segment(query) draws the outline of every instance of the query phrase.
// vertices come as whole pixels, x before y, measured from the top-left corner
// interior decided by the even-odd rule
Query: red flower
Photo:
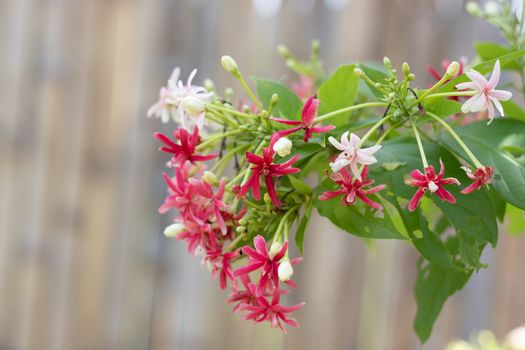
[[[245,305],[243,309],[251,312],[243,317],[243,319],[247,320],[251,319],[258,323],[266,320],[269,321],[272,327],[279,327],[284,334],[287,334],[281,322],[283,322],[292,327],[298,327],[299,323],[294,319],[287,316],[289,314],[302,308],[305,304],[304,302],[291,306],[287,307],[280,304],[280,298],[281,292],[277,289],[275,289],[272,298],[271,303],[267,301],[264,296],[257,297],[257,305]]]
[[[230,252],[223,252],[220,246],[215,248],[215,249],[207,251],[203,261],[209,262],[211,264],[212,276],[216,276],[217,273],[219,273],[220,289],[227,289],[227,281],[228,279],[234,283],[235,283],[235,278],[233,274],[231,263],[232,260],[238,257],[238,251]]]
[[[278,197],[272,177],[280,177],[284,175],[293,174],[298,172],[301,170],[290,166],[299,159],[301,155],[295,155],[286,162],[279,164],[273,163],[275,152],[272,147],[280,137],[278,134],[273,134],[270,141],[270,145],[263,149],[263,156],[261,157],[249,152],[246,153],[246,158],[249,163],[253,164],[251,177],[248,180],[241,188],[237,195],[238,198],[240,198],[249,191],[250,187],[252,190],[253,197],[258,200],[260,199],[260,179],[261,175],[264,175],[267,190],[270,197],[275,206],[279,206],[281,203]]]
[[[333,125],[316,127],[315,118],[319,104],[319,100],[312,96],[307,100],[304,106],[302,112],[302,121],[295,120],[291,120],[278,118],[270,118],[273,120],[280,123],[288,125],[296,125],[293,128],[285,130],[279,131],[278,134],[282,137],[286,136],[302,129],[304,130],[304,142],[308,141],[312,135],[312,133],[322,133],[327,132],[336,128]]]
[[[247,274],[259,269],[262,269],[260,278],[256,288],[256,296],[262,296],[267,288],[271,293],[274,288],[278,288],[279,284],[278,269],[281,260],[284,256],[288,248],[288,241],[285,241],[282,245],[281,249],[273,255],[271,255],[267,248],[265,239],[259,235],[254,238],[254,243],[255,249],[247,246],[241,250],[249,257],[249,263],[247,266],[237,269],[234,273],[235,276],[239,276]]]
[[[382,184],[371,188],[365,189],[374,183],[375,181],[367,178],[368,172],[368,166],[364,166],[361,172],[361,180],[357,179],[357,178],[353,180],[345,168],[342,169],[338,172],[333,173],[330,175],[330,179],[342,187],[335,191],[326,191],[318,198],[321,200],[328,200],[343,194],[341,200],[341,204],[345,206],[354,204],[357,197],[358,198],[371,207],[382,211],[382,205],[373,201],[366,196],[379,192],[386,186]]]
[[[461,192],[464,194],[468,194],[472,192],[481,188],[483,184],[491,184],[494,170],[494,168],[490,166],[485,166],[482,168],[477,168],[475,172],[473,172],[467,167],[462,167],[466,171],[466,175],[473,181],[468,187],[464,188]]]
[[[257,298],[255,292],[256,287],[251,280],[248,274],[240,275],[240,279],[244,286],[244,290],[239,290],[237,286],[232,287],[233,290],[226,301],[228,303],[237,303],[233,309],[234,313],[241,311],[245,305],[257,304]]]
[[[178,144],[162,133],[155,133],[154,137],[164,143],[166,145],[159,148],[159,150],[172,154],[173,154],[172,163],[182,163],[187,160],[191,162],[206,161],[218,156],[214,154],[208,155],[203,155],[195,154],[196,147],[200,142],[199,131],[196,125],[191,136],[184,128],[180,128],[173,132],[173,137],[181,142]]]
[[[227,234],[227,227],[223,215],[222,211],[227,210],[227,206],[222,200],[225,188],[225,184],[224,180],[221,180],[219,187],[216,193],[214,194],[212,185],[209,184],[202,180],[191,178],[189,181],[191,185],[192,189],[192,194],[193,196],[197,195],[201,197],[203,201],[203,206],[213,212],[217,221],[217,223],[223,235]]]
[[[443,179],[444,171],[444,164],[440,159],[440,172],[436,175],[435,171],[432,165],[425,168],[425,175],[418,170],[413,170],[410,175],[411,179],[405,180],[405,183],[410,186],[419,187],[409,203],[408,208],[409,211],[414,211],[417,207],[422,197],[427,190],[438,195],[439,198],[452,204],[454,204],[456,201],[453,195],[442,187],[445,185],[453,184],[460,185],[460,182],[455,178],[447,178]]]

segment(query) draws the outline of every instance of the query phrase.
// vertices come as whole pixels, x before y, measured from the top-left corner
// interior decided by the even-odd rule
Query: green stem
[[[427,99],[428,99],[440,97],[447,97],[466,96],[472,96],[478,93],[475,91],[455,91],[453,92],[439,93],[428,95],[424,98]]]
[[[392,115],[387,115],[375,124],[361,139],[357,146],[358,150],[370,136],[382,125],[387,121],[388,121],[391,116]]]
[[[252,119],[252,116],[246,113],[242,112],[236,110],[213,104],[209,104],[208,107],[210,107],[219,111],[227,113],[240,117],[248,119]]]
[[[257,107],[260,113],[263,109],[259,102],[247,84],[242,75],[243,74],[239,74],[237,77],[239,81],[243,87]]]
[[[416,139],[420,153],[422,161],[424,168],[427,168],[428,166],[427,160],[425,155],[423,147],[419,133],[415,124],[411,119],[411,123]]]
[[[468,156],[472,161],[476,167],[480,168],[484,167],[483,166],[470,150],[453,129],[448,124],[448,123],[432,113],[428,112],[426,114],[433,118],[435,120],[439,122],[449,133],[462,148]]]
[[[418,103],[422,100],[428,95],[432,92],[434,91],[451,78],[446,74],[438,81],[438,82],[424,92],[417,100]]]
[[[227,245],[226,252],[229,252],[233,250],[238,243],[246,238],[246,234],[245,233],[241,233],[243,234],[239,234],[228,246]]]
[[[314,122],[320,122],[339,115],[345,113],[355,110],[363,108],[372,107],[385,107],[389,104],[388,103],[382,102],[366,102],[368,103],[364,103],[347,107],[319,116],[314,119]]]
[[[227,162],[231,160],[236,153],[244,148],[246,148],[250,146],[248,145],[241,145],[229,151],[223,158],[218,160],[213,166],[210,170],[213,174],[218,168],[219,170],[216,175],[218,175],[222,173]]]
[[[272,244],[280,239],[282,229],[285,226],[289,216],[293,214],[301,205],[302,204],[298,204],[293,207],[288,211],[284,214],[277,228],[273,239]]]
[[[215,142],[223,138],[241,133],[244,132],[236,128],[236,130],[232,130],[227,132],[222,133],[211,136],[203,142],[200,144],[196,146],[196,150],[201,150],[211,145]]]

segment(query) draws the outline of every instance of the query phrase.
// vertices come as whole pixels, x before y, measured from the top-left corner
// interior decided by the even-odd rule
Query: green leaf
[[[506,224],[507,232],[513,235],[520,235],[525,233],[525,228],[523,224],[525,220],[525,212],[522,210],[511,205],[508,205],[507,212],[507,222]]]
[[[372,81],[381,83],[385,81],[388,76],[384,71],[378,70],[384,67],[378,66],[379,69],[376,69],[370,66],[372,64],[359,64],[359,66]],[[371,85],[366,82],[366,84],[370,90],[376,97],[383,98],[384,94],[378,90],[377,89],[377,88]]]
[[[525,121],[525,110],[520,106],[511,100],[507,100],[509,101],[500,101],[504,109],[505,114],[505,118],[521,120],[521,121]]]
[[[457,101],[445,98],[435,99],[430,100],[431,102],[425,105],[425,109],[430,112],[442,118],[445,118],[460,112],[462,105]]]
[[[386,239],[407,239],[396,228],[392,221],[386,212],[383,212],[383,217],[377,215],[377,211],[372,210],[362,203],[355,203],[354,205],[342,206],[339,198],[329,199],[324,201],[316,199],[314,204],[320,215],[327,218],[338,227],[351,234],[365,238]],[[318,192],[322,192],[323,189],[333,189],[333,184],[327,178],[321,185]]]
[[[289,89],[284,85],[278,82],[255,77],[251,77],[255,81],[257,93],[263,104],[264,108],[268,109],[272,95],[276,92],[279,96],[279,99],[273,110],[273,115],[290,119],[298,119],[302,105],[301,100]]]
[[[443,305],[450,295],[463,288],[463,287],[470,277],[472,272],[455,271],[446,269],[434,264],[427,264],[424,262],[420,262],[415,288],[415,292],[417,307],[417,312],[413,326],[421,342],[424,343],[430,336],[434,323],[438,316],[441,310]]]
[[[288,175],[288,179],[289,179],[293,188],[300,194],[311,194],[312,192],[312,188],[307,184],[303,181],[296,178],[290,175]]]
[[[305,206],[304,211],[304,213],[299,224],[296,232],[295,239],[296,245],[300,253],[303,254],[304,234],[305,236],[306,229],[311,219],[311,215],[313,206],[313,201],[309,201]]]
[[[489,126],[484,122],[473,123],[456,129],[457,133],[481,162],[482,164],[494,167],[494,177],[492,186],[498,193],[503,198],[510,203],[522,209],[525,209],[525,156],[514,157],[504,149],[509,146],[521,148],[525,148],[525,122],[507,119],[497,119]],[[439,136],[443,143],[457,154],[466,159],[468,159],[461,148],[457,144],[447,133],[444,132]]]
[[[512,49],[493,42],[479,42],[474,44],[477,53],[480,58],[484,61],[490,60],[512,53]],[[514,62],[510,62],[503,68],[513,70],[521,70],[520,64],[515,61]]]
[[[319,113],[320,115],[344,108],[352,105],[357,94],[358,89],[359,79],[353,72],[357,65],[345,65],[340,67],[319,87],[318,94],[318,99],[320,100]],[[330,123],[334,125],[339,126],[347,123],[349,114],[343,115],[331,119]]]

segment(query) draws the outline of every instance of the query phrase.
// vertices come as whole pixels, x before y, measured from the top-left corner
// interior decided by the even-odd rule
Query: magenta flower
[[[504,116],[504,111],[502,106],[500,100],[504,101],[509,100],[512,96],[512,92],[501,90],[495,90],[500,78],[500,62],[497,60],[490,78],[488,81],[485,77],[475,70],[471,70],[465,73],[472,81],[458,84],[457,83],[456,88],[461,90],[470,89],[476,91],[476,94],[470,98],[462,105],[462,113],[477,112],[488,110],[489,124],[491,123],[495,115],[494,105],[496,107],[502,116]]]
[[[460,182],[455,178],[443,178],[444,172],[444,164],[440,159],[440,172],[436,175],[433,165],[428,166],[424,169],[425,175],[418,170],[413,170],[410,175],[411,179],[405,180],[405,183],[410,186],[419,187],[409,203],[408,208],[409,211],[415,211],[421,200],[421,199],[428,189],[431,193],[435,193],[442,200],[454,204],[456,201],[453,195],[442,186],[451,184],[460,185]]]
[[[297,173],[300,169],[292,167],[292,164],[300,158],[300,155],[295,155],[287,161],[283,163],[273,163],[275,154],[273,147],[279,138],[279,134],[273,134],[271,138],[269,146],[263,149],[263,156],[261,157],[249,152],[246,153],[246,158],[249,163],[253,164],[251,177],[248,180],[240,189],[237,195],[238,198],[240,198],[249,191],[250,187],[252,190],[253,197],[258,200],[260,199],[260,177],[264,176],[266,187],[269,195],[274,205],[278,207],[281,203],[278,197],[273,180],[273,177],[280,177],[286,175]]]
[[[265,240],[262,236],[258,235],[254,239],[254,243],[255,249],[248,246],[244,247],[242,250],[249,258],[249,264],[236,270],[234,273],[235,276],[239,276],[247,274],[259,269],[262,270],[260,278],[256,288],[256,295],[259,296],[263,295],[267,288],[271,293],[274,288],[278,288],[279,284],[278,270],[280,261],[284,256],[288,248],[288,241],[285,241],[282,245],[280,250],[273,255],[268,251]]]
[[[278,118],[270,118],[273,120],[280,123],[288,125],[294,125],[295,127],[285,130],[279,131],[278,134],[282,137],[286,136],[300,130],[304,130],[304,137],[303,139],[305,143],[310,139],[313,133],[322,133],[327,132],[334,129],[336,127],[332,125],[326,126],[316,126],[315,118],[319,104],[319,100],[312,96],[307,100],[304,106],[302,112],[302,121],[295,120],[291,120]]]
[[[232,288],[232,291],[226,301],[228,303],[237,303],[234,307],[232,311],[236,313],[242,310],[245,305],[250,305],[254,304],[257,305],[257,298],[255,292],[256,286],[251,280],[248,274],[244,274],[239,277],[244,287],[244,290],[240,290],[235,284]]]
[[[477,168],[474,173],[469,167],[463,167],[467,175],[473,182],[468,186],[461,191],[464,194],[468,194],[476,190],[478,190],[485,184],[491,184],[494,170],[494,168],[490,166],[485,166],[481,168]]]
[[[193,163],[200,161],[208,161],[218,156],[216,154],[204,155],[195,154],[196,146],[200,143],[199,130],[196,125],[191,136],[184,128],[180,128],[173,132],[173,137],[181,142],[178,144],[162,133],[155,133],[154,137],[164,143],[165,145],[159,148],[159,150],[172,154],[173,154],[172,163],[176,163],[180,164],[185,161],[189,161]]]
[[[223,235],[227,234],[227,227],[223,216],[222,211],[226,211],[228,208],[226,204],[222,200],[225,188],[225,184],[224,180],[221,180],[219,187],[216,193],[214,193],[212,185],[211,185],[204,181],[192,178],[188,181],[191,185],[193,195],[197,195],[202,197],[203,201],[203,206],[213,212],[216,219],[218,225]]]
[[[361,179],[352,179],[348,172],[344,168],[337,172],[331,174],[330,179],[342,187],[335,191],[326,191],[318,198],[321,200],[328,200],[343,195],[341,199],[341,204],[345,206],[354,204],[356,199],[358,198],[366,204],[371,207],[378,210],[382,210],[381,204],[373,201],[366,196],[379,192],[386,186],[382,184],[371,188],[366,188],[374,183],[375,181],[367,178],[368,172],[368,166],[364,166],[361,175]]]
[[[282,322],[292,327],[298,327],[299,323],[293,318],[289,318],[289,314],[302,308],[305,304],[304,302],[291,306],[284,306],[280,304],[280,298],[281,292],[277,289],[275,289],[270,303],[266,298],[262,296],[257,297],[257,305],[253,305],[248,304],[243,307],[244,310],[251,311],[242,318],[248,320],[253,320],[259,323],[268,320],[273,328],[279,327],[282,332],[286,334],[286,331],[283,326]]]
[[[238,257],[238,251],[230,252],[223,252],[221,248],[217,247],[218,248],[211,250],[207,250],[205,258],[204,256],[204,261],[211,264],[212,276],[214,277],[219,273],[219,283],[221,289],[226,289],[228,280],[235,284],[235,278],[232,269],[231,262]]]

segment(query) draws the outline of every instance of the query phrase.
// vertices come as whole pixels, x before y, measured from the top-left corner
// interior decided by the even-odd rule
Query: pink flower
[[[359,179],[352,180],[352,178],[344,168],[337,172],[330,175],[330,179],[342,187],[335,191],[326,191],[318,198],[321,200],[328,200],[338,196],[343,195],[341,199],[341,204],[345,206],[354,204],[356,199],[358,198],[371,207],[375,209],[382,210],[381,204],[373,201],[366,196],[379,192],[386,186],[382,184],[371,188],[365,189],[374,183],[374,181],[367,178],[368,172],[368,166],[365,165],[361,173],[361,180]]]
[[[278,269],[281,260],[284,256],[288,248],[288,241],[284,242],[279,250],[273,255],[268,251],[265,239],[259,235],[254,238],[254,243],[255,249],[248,246],[244,247],[242,250],[249,258],[249,263],[247,266],[237,269],[234,273],[235,276],[239,276],[247,274],[259,269],[262,269],[260,278],[256,288],[256,295],[261,297],[267,288],[271,292],[274,288],[278,288],[279,284]]]
[[[227,289],[227,282],[228,278],[231,282],[235,283],[235,278],[232,269],[231,262],[238,257],[238,251],[230,252],[223,252],[221,248],[217,247],[217,248],[212,250],[208,250],[204,259],[205,262],[209,262],[211,264],[212,274],[215,277],[219,272],[220,289]]]
[[[467,89],[471,89],[477,92],[477,93],[465,102],[462,107],[462,112],[466,113],[471,112],[478,112],[488,110],[489,124],[491,123],[495,115],[494,105],[504,117],[504,111],[502,106],[500,100],[504,101],[509,100],[512,96],[512,92],[501,90],[495,90],[500,78],[500,62],[497,60],[490,78],[487,82],[485,77],[475,70],[471,70],[465,73],[471,80],[471,82],[460,83],[456,85],[456,88],[462,90]]]
[[[195,154],[196,146],[200,143],[199,130],[196,125],[191,136],[184,128],[180,128],[173,132],[174,138],[180,141],[180,144],[175,143],[167,136],[161,133],[155,133],[154,137],[166,145],[161,147],[158,149],[167,153],[173,154],[172,163],[182,163],[186,161],[194,162],[210,160],[218,156],[216,154],[204,155]]]
[[[444,164],[440,159],[440,172],[436,175],[434,168],[432,165],[425,168],[425,175],[418,170],[413,170],[410,175],[411,179],[405,180],[405,183],[410,186],[419,187],[409,203],[408,208],[409,211],[415,211],[422,197],[428,189],[431,193],[435,193],[442,200],[454,204],[456,201],[453,195],[442,187],[445,185],[453,184],[460,185],[460,182],[455,178],[443,178],[444,172]]]
[[[302,121],[295,120],[291,120],[278,118],[270,118],[273,120],[280,123],[288,125],[296,125],[293,128],[285,130],[279,131],[278,134],[282,137],[286,136],[302,129],[304,130],[304,137],[303,139],[305,143],[310,139],[313,133],[322,133],[327,132],[336,128],[333,125],[316,127],[315,118],[319,104],[319,100],[312,95],[307,101],[303,107],[302,114]]]
[[[219,187],[216,193],[214,195],[213,186],[204,181],[193,178],[188,181],[191,185],[193,195],[202,197],[202,205],[214,213],[217,223],[223,235],[227,233],[227,227],[223,215],[221,211],[225,211],[229,208],[222,200],[225,188],[225,184],[224,180],[221,180]]]
[[[293,318],[289,318],[289,314],[302,308],[305,304],[304,302],[291,306],[287,307],[280,304],[280,298],[281,292],[277,289],[275,289],[270,303],[268,302],[265,297],[261,296],[257,297],[257,305],[245,305],[243,309],[251,312],[246,315],[243,318],[247,320],[251,319],[259,323],[268,320],[273,328],[279,327],[282,332],[286,334],[286,331],[283,326],[282,322],[292,327],[298,327],[299,323]]]
[[[314,89],[314,86],[313,79],[305,75],[299,75],[299,82],[296,82],[292,83],[292,89],[297,95],[300,99],[304,101],[305,100],[311,95]]]
[[[462,167],[465,171],[467,176],[473,181],[469,186],[465,188],[461,191],[464,195],[480,189],[484,184],[491,184],[494,170],[494,168],[490,166],[485,166],[481,168],[477,168],[474,173],[469,167]]]
[[[348,137],[350,132],[345,132],[341,138],[341,142],[337,141],[334,137],[329,137],[329,141],[334,147],[343,152],[338,155],[335,161],[329,164],[333,172],[338,172],[345,167],[349,166],[354,177],[361,180],[361,175],[358,168],[358,164],[369,165],[377,162],[377,159],[372,155],[381,149],[381,145],[377,145],[367,148],[360,148],[360,143],[361,139],[355,134],[350,134],[350,140]]]
[[[244,274],[239,277],[244,286],[244,290],[240,290],[237,286],[233,286],[233,290],[226,301],[228,303],[238,303],[233,309],[234,313],[241,311],[245,305],[249,305],[253,304],[257,305],[257,298],[255,292],[256,286],[251,280],[248,274]]]
[[[251,177],[248,180],[241,188],[236,197],[240,198],[248,192],[251,187],[253,196],[256,200],[260,200],[260,177],[264,175],[267,191],[272,201],[275,206],[279,206],[281,203],[278,197],[273,180],[273,177],[280,177],[284,175],[294,174],[300,171],[300,169],[292,167],[292,164],[300,158],[300,155],[295,155],[287,161],[283,163],[273,163],[275,154],[273,147],[279,138],[279,134],[273,134],[271,138],[269,146],[263,149],[263,156],[261,157],[249,152],[246,153],[246,158],[249,163],[253,164]]]
[[[159,100],[153,105],[148,109],[147,114],[148,117],[154,116],[161,119],[162,123],[168,123],[176,109],[175,105],[167,102],[166,100],[170,95],[170,91],[167,87],[162,87],[159,92]],[[176,67],[172,72],[170,76],[169,81],[178,81],[180,74],[180,68]]]

